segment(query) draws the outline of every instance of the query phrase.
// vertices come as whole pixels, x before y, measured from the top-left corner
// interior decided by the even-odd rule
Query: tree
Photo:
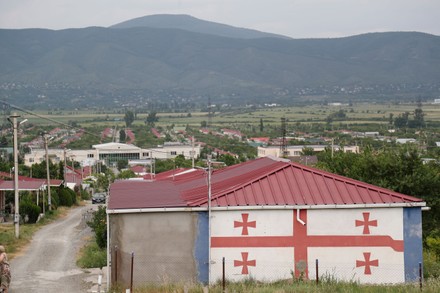
[[[134,114],[133,112],[128,110],[128,111],[125,112],[124,120],[126,124],[126,127],[130,127],[134,121]]]
[[[124,170],[120,172],[117,176],[118,179],[122,179],[135,178],[136,176],[136,174],[131,170]]]
[[[232,155],[228,154],[224,154],[219,156],[218,160],[225,163],[228,166],[230,166],[238,163],[236,159]]]
[[[263,120],[264,119],[260,118],[260,132],[263,132],[264,130]]]
[[[425,123],[424,118],[425,115],[422,109],[421,103],[419,103],[418,106],[419,107],[415,109],[414,114],[414,125],[416,128],[420,128],[424,127]]]
[[[154,111],[153,111],[149,113],[145,121],[147,125],[154,126],[155,122],[156,122],[160,119],[157,117],[157,113]]]
[[[121,129],[119,132],[119,141],[121,142],[125,142],[126,140],[126,134],[125,130]]]
[[[117,168],[119,171],[127,167],[128,165],[128,160],[118,160],[117,163]]]
[[[306,156],[310,156],[315,155],[315,152],[313,148],[311,147],[303,147],[302,152],[301,150],[301,155]]]
[[[207,121],[203,120],[202,122],[201,120],[201,126],[202,128],[206,128],[207,126]]]

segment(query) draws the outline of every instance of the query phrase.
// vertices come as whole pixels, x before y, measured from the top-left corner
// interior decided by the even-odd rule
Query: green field
[[[251,108],[239,109],[235,109],[223,112],[215,112],[211,118],[211,126],[227,127],[246,125],[258,125],[261,118],[266,125],[278,125],[282,117],[286,118],[290,123],[323,123],[329,115],[341,110],[345,111],[347,120],[335,122],[341,124],[353,124],[374,123],[387,124],[391,113],[395,118],[405,112],[413,113],[417,106],[416,104],[355,104],[351,106],[347,105],[334,106],[328,105],[314,105],[298,107],[287,107],[252,109]],[[75,122],[82,127],[89,127],[93,126],[104,127],[121,127],[125,126],[124,119],[124,113],[115,113],[115,111],[85,111],[74,111],[36,112],[40,117],[35,116],[27,113],[19,113],[31,123],[38,125],[50,125],[55,126],[55,121],[64,124]],[[158,113],[159,120],[157,126],[168,126],[173,124],[176,126],[190,126],[199,127],[202,121],[209,121],[208,112],[193,111],[190,116],[186,113]],[[425,120],[428,124],[431,122],[440,122],[440,104],[425,104],[421,107],[425,115]],[[134,124],[143,125],[148,114],[142,113],[137,115],[136,119]]]

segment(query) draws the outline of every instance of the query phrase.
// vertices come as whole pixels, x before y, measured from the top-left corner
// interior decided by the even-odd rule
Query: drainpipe
[[[304,226],[307,224],[301,219],[300,218],[300,209],[297,209],[296,218],[296,220]]]

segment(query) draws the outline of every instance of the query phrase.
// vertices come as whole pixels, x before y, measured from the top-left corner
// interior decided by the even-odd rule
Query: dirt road
[[[73,208],[69,211],[68,215],[44,227],[35,234],[31,243],[22,255],[18,256],[11,261],[12,280],[10,288],[10,293],[47,292],[65,292],[70,293],[87,292],[91,284],[84,281],[90,274],[85,270],[78,268],[75,263],[78,251],[84,244],[85,239],[91,234],[91,230],[86,224],[83,218],[83,212],[90,210],[91,205]]]

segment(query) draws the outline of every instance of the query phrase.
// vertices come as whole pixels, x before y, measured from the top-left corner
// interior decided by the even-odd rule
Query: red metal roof
[[[30,191],[34,191],[42,189],[45,184],[45,181],[23,181],[19,180],[18,183],[18,190],[25,191],[25,190]],[[4,191],[7,190],[14,190],[14,181],[8,181],[0,180],[0,190]]]
[[[221,169],[212,171],[211,182],[212,207],[239,206],[265,206],[328,205],[350,205],[406,203],[424,202],[420,199],[409,196],[362,182],[309,167],[295,163],[278,160],[266,157]],[[172,180],[168,177],[160,179],[154,182],[139,182],[135,184],[125,181],[116,182],[111,186],[109,209],[131,208],[168,207],[172,205],[176,207],[191,207],[206,206],[208,201],[207,173],[201,170],[197,172],[181,173]]]

